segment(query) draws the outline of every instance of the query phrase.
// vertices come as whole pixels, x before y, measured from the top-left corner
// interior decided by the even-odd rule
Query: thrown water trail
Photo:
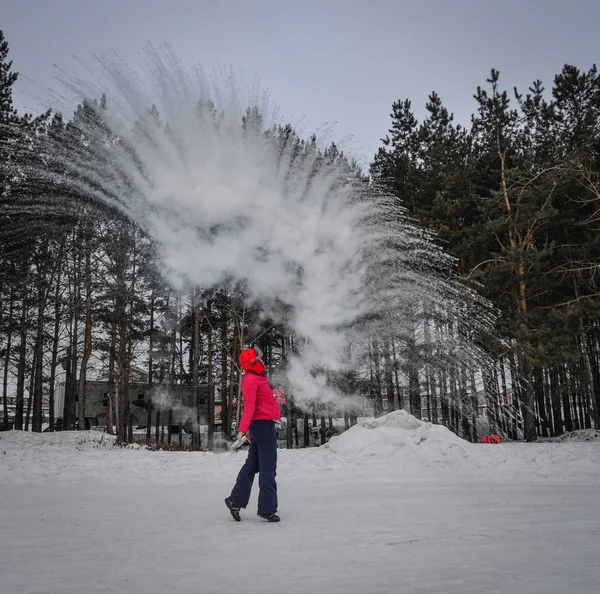
[[[304,140],[286,123],[257,81],[241,82],[229,71],[208,75],[200,68],[186,68],[172,52],[147,48],[141,64],[129,65],[115,56],[97,58],[89,76],[62,80],[70,95],[81,100],[105,95],[105,102],[87,103],[79,115],[78,133],[47,157],[43,175],[66,195],[74,194],[119,210],[150,234],[159,246],[163,273],[174,287],[200,286],[207,289],[228,282],[243,282],[252,301],[259,304],[264,315],[283,323],[302,339],[298,355],[291,359],[286,375],[297,402],[342,402],[324,374],[315,369],[341,369],[350,345],[374,332],[398,336],[414,330],[415,311],[436,311],[439,318],[456,319],[470,325],[464,310],[465,289],[454,281],[451,260],[432,243],[430,236],[407,223],[401,208],[392,198],[376,190],[344,159],[333,153],[326,154],[314,139]]]

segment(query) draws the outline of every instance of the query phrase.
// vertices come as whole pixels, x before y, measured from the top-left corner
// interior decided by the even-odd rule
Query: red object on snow
[[[480,443],[487,444],[500,444],[501,442],[500,437],[494,434],[490,434],[492,435],[482,436],[480,440]]]

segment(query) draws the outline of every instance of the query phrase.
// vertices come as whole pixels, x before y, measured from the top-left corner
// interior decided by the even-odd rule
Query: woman
[[[241,384],[244,407],[238,430],[237,440],[240,445],[247,432],[250,443],[248,455],[244,465],[240,471],[230,496],[224,500],[232,516],[236,521],[240,521],[240,509],[247,507],[255,475],[259,472],[258,516],[270,522],[280,522],[277,512],[277,487],[276,483],[277,449],[277,438],[275,424],[280,418],[280,412],[276,399],[265,375],[266,370],[261,358],[261,350],[257,347],[244,350],[240,355],[239,361],[244,373]]]

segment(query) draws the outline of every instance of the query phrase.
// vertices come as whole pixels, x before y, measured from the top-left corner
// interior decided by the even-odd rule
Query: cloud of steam
[[[152,235],[159,244],[166,277],[176,287],[197,285],[208,288],[227,280],[244,281],[252,299],[266,307],[276,300],[288,306],[287,325],[303,338],[301,351],[288,367],[287,378],[298,402],[337,400],[322,376],[311,373],[315,366],[337,368],[348,341],[347,329],[361,316],[386,308],[400,312],[425,295],[443,295],[438,271],[414,263],[418,260],[425,264],[438,258],[438,269],[446,263],[425,238],[400,219],[397,208],[391,222],[384,209],[385,200],[365,200],[365,190],[343,166],[322,161],[315,150],[300,150],[297,144],[276,133],[276,125],[286,125],[256,82],[241,83],[228,72],[208,76],[200,69],[185,68],[170,51],[159,51],[149,48],[141,64],[130,66],[113,57],[97,58],[90,76],[78,79],[66,78],[63,84],[79,98],[107,96],[107,108],[103,113],[102,138],[94,139],[104,157],[76,164],[89,194],[120,209]],[[376,263],[389,281],[377,280]]]

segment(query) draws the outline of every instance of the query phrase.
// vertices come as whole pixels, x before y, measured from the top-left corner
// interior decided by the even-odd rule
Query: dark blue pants
[[[251,422],[248,433],[251,441],[246,461],[239,473],[234,487],[231,494],[231,500],[245,509],[248,503],[255,475],[259,472],[259,485],[258,514],[271,514],[276,512],[278,507],[277,498],[276,472],[277,460],[277,437],[274,421],[263,421],[259,420]]]

